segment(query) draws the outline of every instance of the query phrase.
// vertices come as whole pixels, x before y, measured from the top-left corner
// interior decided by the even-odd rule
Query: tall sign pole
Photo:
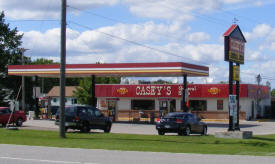
[[[66,138],[65,131],[65,77],[66,79],[65,75],[66,57],[66,10],[67,2],[66,0],[62,0],[61,15],[61,49],[60,56],[61,60],[60,69],[60,119],[59,134],[60,138]]]
[[[233,24],[224,34],[224,60],[229,62],[229,99],[228,97],[229,105],[228,109],[229,111],[229,122],[228,131],[231,131],[240,130],[239,125],[240,101],[239,97],[240,89],[240,64],[244,64],[244,52],[246,40],[243,35],[238,25],[237,24]],[[236,82],[235,93],[234,95],[234,89],[233,85],[234,81]]]

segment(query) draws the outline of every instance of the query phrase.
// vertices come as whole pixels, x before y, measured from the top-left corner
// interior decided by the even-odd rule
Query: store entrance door
[[[169,104],[170,102],[169,108],[169,112],[176,112],[176,101],[177,100],[174,99],[170,100]]]
[[[168,100],[160,100],[159,103],[159,116],[161,117],[168,113]]]

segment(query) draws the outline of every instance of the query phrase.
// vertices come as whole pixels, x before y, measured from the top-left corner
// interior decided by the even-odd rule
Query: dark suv
[[[72,129],[77,129],[81,131],[86,133],[90,131],[90,129],[99,129],[104,130],[105,133],[109,133],[111,129],[112,123],[111,119],[107,117],[104,116],[99,110],[99,109],[89,106],[81,106],[77,105],[79,106],[66,106],[65,109],[65,130]],[[56,120],[55,124],[59,126],[59,119],[60,111],[58,110],[56,114]]]

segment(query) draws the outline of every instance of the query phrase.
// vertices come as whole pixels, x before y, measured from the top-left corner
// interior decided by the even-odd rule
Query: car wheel
[[[191,130],[189,126],[188,126],[185,128],[184,135],[189,136],[191,132]]]
[[[23,122],[24,121],[20,118],[18,118],[16,122],[16,124],[18,127],[22,126]]]
[[[178,132],[179,137],[180,136],[183,136],[184,134],[184,130],[180,129]]]
[[[201,134],[202,135],[206,136],[207,134],[207,127],[205,126],[204,125],[203,130]]]
[[[83,124],[83,125],[80,130],[82,133],[88,133],[90,130],[90,128],[88,124]]]
[[[160,135],[164,135],[166,133],[161,130],[158,130],[158,134]]]
[[[105,134],[106,133],[109,133],[111,130],[111,124],[107,124],[104,129]]]

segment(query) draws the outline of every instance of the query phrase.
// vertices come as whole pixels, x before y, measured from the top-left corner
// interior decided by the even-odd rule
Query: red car
[[[23,122],[27,121],[26,120],[26,116],[24,112],[25,111],[15,111],[13,115],[11,116],[11,111],[9,107],[0,107],[0,124],[2,124],[3,128],[7,124],[9,119],[10,118],[10,124],[11,123],[16,123],[17,126],[22,126]],[[11,117],[11,118],[9,117],[12,116]]]

